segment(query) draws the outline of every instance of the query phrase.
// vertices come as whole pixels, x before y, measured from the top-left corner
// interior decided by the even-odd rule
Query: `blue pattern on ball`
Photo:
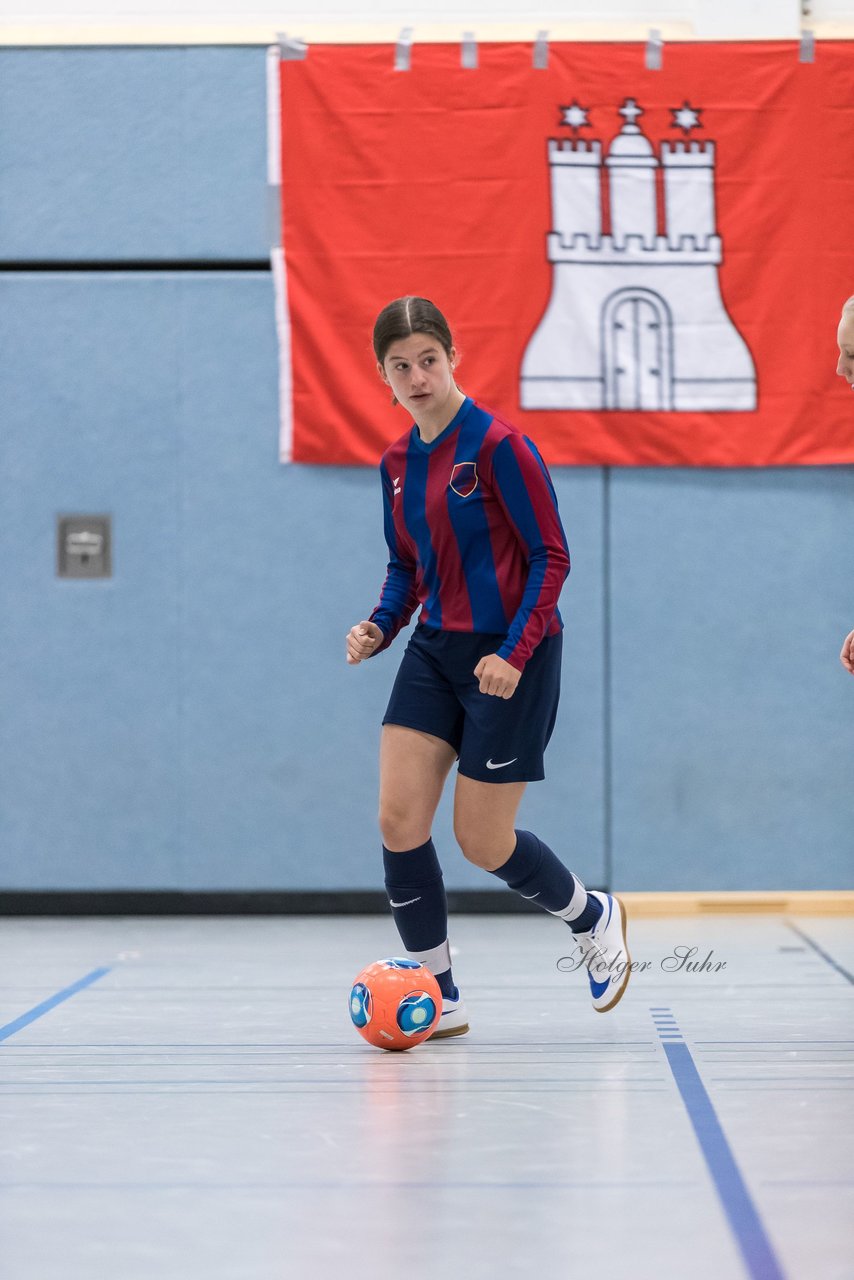
[[[436,1004],[430,995],[422,991],[417,991],[409,994],[401,1001],[397,1011],[396,1021],[401,1031],[409,1037],[421,1033],[432,1024],[436,1016]]]
[[[393,958],[386,959],[381,962],[384,967],[396,969],[417,969],[421,967],[420,962],[402,958]]]
[[[370,991],[365,984],[357,982],[351,990],[349,1003],[351,1019],[355,1026],[361,1028],[365,1026],[370,1022],[372,1014],[372,1000]]]

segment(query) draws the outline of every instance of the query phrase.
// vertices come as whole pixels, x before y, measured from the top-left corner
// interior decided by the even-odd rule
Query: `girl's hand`
[[[492,654],[481,659],[474,670],[474,675],[479,681],[480,692],[508,699],[512,697],[521,677],[521,672],[496,654]]]
[[[354,665],[369,657],[382,642],[384,637],[382,631],[375,623],[368,621],[363,621],[351,628],[346,638],[347,662]]]
[[[852,630],[844,641],[840,655],[840,660],[850,673],[854,674],[854,630]]]

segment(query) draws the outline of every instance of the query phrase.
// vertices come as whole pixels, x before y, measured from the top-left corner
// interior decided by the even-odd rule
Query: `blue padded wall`
[[[279,466],[277,459],[277,374],[271,278],[266,271],[4,273],[0,267],[2,393],[0,549],[0,888],[366,889],[380,884],[375,817],[379,720],[396,665],[395,651],[354,670],[343,662],[343,634],[374,604],[384,569],[378,481],[368,470]],[[854,581],[848,552],[854,507],[854,467],[760,472],[613,471],[588,468],[554,474],[575,564],[562,604],[566,622],[562,710],[547,761],[548,781],[530,789],[519,821],[539,831],[590,883],[649,889],[849,886],[854,862],[854,683],[836,660],[843,635],[854,625]],[[0,260],[255,262],[268,253],[265,152],[265,50],[259,48],[0,50]],[[54,574],[56,514],[113,513],[115,577],[105,582],[59,582]],[[449,886],[503,889],[454,852],[447,801],[436,826]]]
[[[344,634],[376,601],[385,566],[378,476],[368,470],[281,467],[277,460],[276,358],[270,276],[261,273],[129,274],[21,275],[0,279],[11,429],[4,437],[3,471],[11,480],[0,536],[3,626],[0,883],[16,888],[370,888],[380,884],[376,807],[379,722],[396,666],[395,650],[355,670],[344,663]],[[592,883],[604,879],[602,709],[601,476],[584,472],[559,475],[558,490],[579,564],[567,597],[567,680],[563,711],[549,759],[551,785],[532,789],[524,817],[567,852]],[[54,577],[54,516],[89,511],[113,513],[114,577],[108,581],[60,581]],[[501,887],[453,852],[447,806],[437,830],[451,886]]]
[[[85,48],[0,50],[0,258],[8,260],[261,259],[269,252],[266,194],[265,50],[258,48]]]
[[[854,519],[854,467],[755,471],[622,471],[613,474],[611,543],[614,881],[628,888],[830,888],[851,884],[854,867],[854,682],[836,659],[844,636],[854,624],[851,557],[845,547]]]
[[[179,676],[176,637],[180,606],[180,441],[175,422],[176,391],[180,377],[180,284],[124,277],[93,293],[91,283],[79,277],[27,275],[0,279],[0,345],[4,353],[4,425],[0,446],[4,494],[0,532],[0,634],[2,638],[0,747],[0,843],[4,884],[10,887],[73,887],[131,877],[144,887],[171,875],[179,801],[178,748]],[[113,580],[61,581],[54,577],[56,513],[111,512],[116,536]]]

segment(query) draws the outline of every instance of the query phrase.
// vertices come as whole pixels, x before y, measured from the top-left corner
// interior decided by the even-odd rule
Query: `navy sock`
[[[516,830],[517,843],[515,850],[505,864],[491,872],[526,899],[534,901],[545,910],[563,919],[574,932],[589,930],[602,913],[601,903],[587,893],[582,883],[564,865],[551,850],[532,833]]]
[[[576,933],[590,931],[603,914],[603,907],[601,902],[587,894],[587,903],[579,916],[568,922],[572,931]]]
[[[393,852],[383,846],[385,885],[396,926],[408,955],[426,966],[435,976],[444,997],[453,999],[459,996],[452,977],[447,923],[447,901],[441,867],[431,838],[425,844],[409,851]]]

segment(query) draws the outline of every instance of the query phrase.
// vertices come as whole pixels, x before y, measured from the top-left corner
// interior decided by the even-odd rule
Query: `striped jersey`
[[[383,631],[385,639],[375,652],[387,647],[421,603],[420,624],[443,630],[495,634],[507,637],[496,653],[521,671],[543,636],[556,634],[563,627],[556,603],[571,563],[551,478],[535,446],[519,430],[467,397],[452,421],[436,439],[425,444],[415,426],[385,451],[380,466],[384,506],[384,529],[390,557],[380,602],[370,617]]]

